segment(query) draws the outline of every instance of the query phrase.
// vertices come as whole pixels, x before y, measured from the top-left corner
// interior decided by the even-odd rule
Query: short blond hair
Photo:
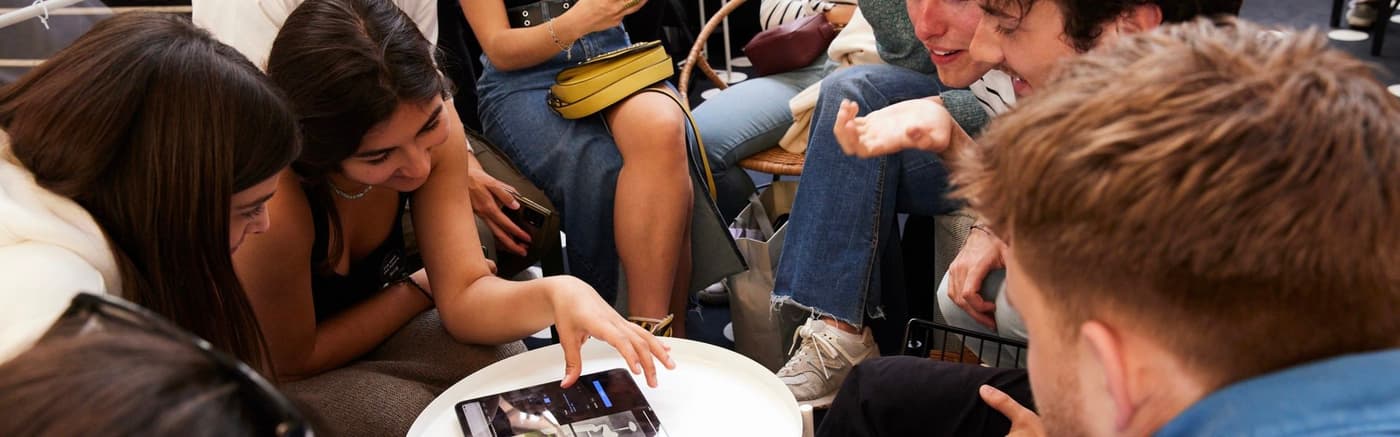
[[[1397,346],[1400,341],[1400,150],[1400,101],[1386,91],[1370,66],[1331,48],[1313,31],[1291,34],[1266,31],[1242,21],[1204,19],[1125,38],[1118,44],[1065,63],[1054,82],[991,125],[975,147],[967,148],[954,173],[962,195],[1005,239],[1065,329],[1089,319],[1113,319],[1144,328],[1206,380],[1221,384],[1324,357]]]

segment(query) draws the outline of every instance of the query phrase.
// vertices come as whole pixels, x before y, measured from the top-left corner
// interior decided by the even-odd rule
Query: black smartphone
[[[621,368],[583,375],[568,389],[561,388],[556,381],[459,402],[454,407],[464,435],[468,437],[549,436],[594,437],[614,436],[623,437],[643,437],[666,436],[657,417],[629,373]]]
[[[543,227],[551,212],[549,209],[517,193],[512,192],[513,197],[518,201],[521,207],[515,210],[507,209],[503,209],[509,218],[520,228],[533,236]]]

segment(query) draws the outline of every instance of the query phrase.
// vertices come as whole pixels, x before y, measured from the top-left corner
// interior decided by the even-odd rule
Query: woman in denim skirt
[[[695,194],[687,159],[685,116],[675,102],[660,93],[637,93],[596,114],[576,120],[563,119],[546,105],[546,97],[559,72],[599,54],[627,47],[631,43],[620,23],[623,17],[640,9],[646,0],[485,0],[463,2],[464,12],[483,49],[484,72],[477,85],[485,134],[560,208],[567,237],[566,252],[569,271],[589,283],[609,300],[615,300],[620,266],[626,275],[628,319],[661,335],[674,325],[674,335],[683,336],[685,306],[690,284],[691,263],[690,230]]]

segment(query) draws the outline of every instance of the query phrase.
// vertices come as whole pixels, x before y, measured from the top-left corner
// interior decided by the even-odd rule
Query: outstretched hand
[[[939,154],[948,147],[958,127],[939,97],[903,101],[872,112],[862,117],[857,117],[860,108],[855,102],[846,100],[841,103],[833,130],[837,140],[846,154],[863,158],[879,157],[910,149],[917,149]]]
[[[669,355],[669,347],[663,344],[649,332],[623,318],[590,287],[579,279],[568,276],[553,276],[542,280],[561,281],[552,289],[551,302],[554,311],[556,324],[565,358],[565,375],[560,386],[567,388],[576,382],[582,372],[581,347],[589,338],[596,338],[607,342],[621,354],[633,374],[645,374],[648,386],[657,387],[655,362],[659,361],[666,369],[675,369],[675,364]]]

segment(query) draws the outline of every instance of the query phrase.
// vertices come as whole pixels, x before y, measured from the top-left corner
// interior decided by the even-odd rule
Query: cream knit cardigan
[[[0,130],[0,362],[6,361],[29,347],[67,307],[71,298],[79,292],[120,293],[120,274],[103,232],[86,210],[71,200],[38,186],[33,175],[19,163],[11,152],[7,135]]]

